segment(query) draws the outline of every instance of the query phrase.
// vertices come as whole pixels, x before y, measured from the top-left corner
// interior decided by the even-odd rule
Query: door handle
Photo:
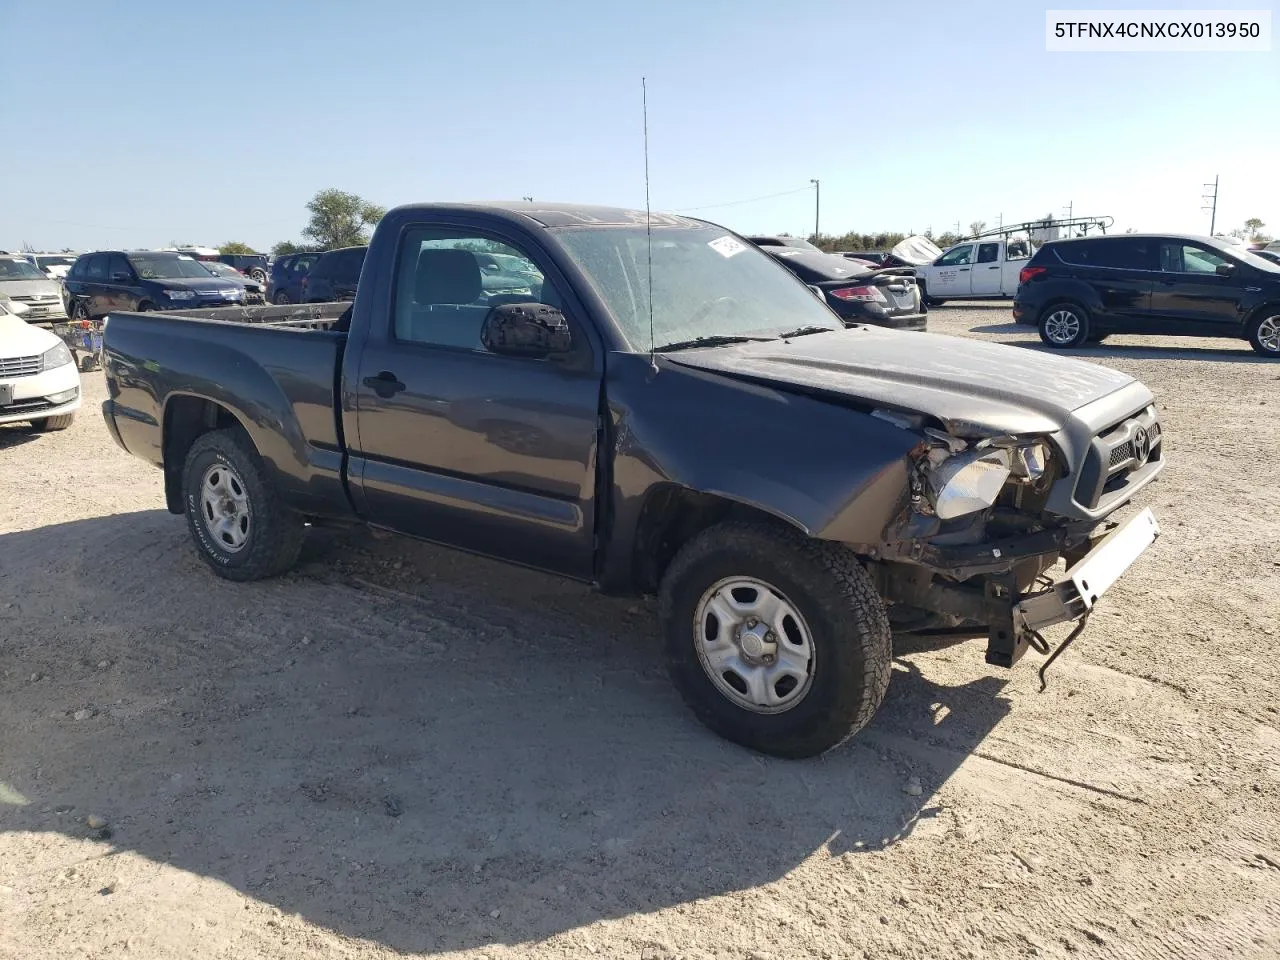
[[[395,394],[406,389],[406,385],[397,378],[395,374],[389,371],[381,371],[378,375],[364,378],[362,383],[373,390],[380,398],[389,399]]]
[[[968,272],[970,268],[966,267],[961,267],[960,269],[959,267],[959,272]]]
[[[996,270],[1000,269],[999,265],[992,265],[987,268],[992,270]]]

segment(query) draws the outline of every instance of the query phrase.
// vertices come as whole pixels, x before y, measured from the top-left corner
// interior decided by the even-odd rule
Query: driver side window
[[[965,246],[955,248],[948,252],[936,261],[935,265],[942,266],[965,265],[970,263],[973,250],[973,245],[963,245]]]
[[[398,340],[476,351],[484,350],[479,334],[491,308],[504,304],[538,302],[558,307],[562,304],[559,296],[530,258],[514,246],[476,234],[442,228],[410,230],[403,239],[399,254],[394,315],[394,333]]]

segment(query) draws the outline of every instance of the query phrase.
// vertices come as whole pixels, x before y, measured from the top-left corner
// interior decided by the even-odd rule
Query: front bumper
[[[987,663],[1011,668],[1031,646],[1048,652],[1039,631],[1056,624],[1085,621],[1097,602],[1159,536],[1159,526],[1149,508],[1108,530],[1069,537],[1066,529],[1027,535],[992,545],[965,547],[927,558],[925,566],[888,562],[871,565],[882,596],[890,603],[926,613],[946,626],[931,626],[926,629],[906,628],[905,632],[988,637]],[[1070,563],[1063,579],[1044,587],[1044,574],[1062,556]],[[949,572],[932,565],[944,560],[964,565]]]
[[[36,375],[0,379],[0,423],[22,422],[70,413],[79,408],[81,402],[79,374],[74,364],[69,363]],[[50,400],[74,390],[74,398],[67,400]]]

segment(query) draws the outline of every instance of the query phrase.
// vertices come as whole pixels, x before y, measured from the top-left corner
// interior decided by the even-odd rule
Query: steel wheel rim
[[[1061,309],[1049,314],[1045,321],[1045,334],[1054,343],[1064,344],[1072,342],[1078,335],[1080,331],[1080,320],[1073,310]]]
[[[1259,325],[1257,336],[1258,341],[1267,352],[1280,353],[1280,315],[1265,318]]]
[[[779,714],[798,706],[811,689],[816,658],[811,631],[796,606],[779,590],[764,581],[749,577],[731,577],[720,580],[705,591],[696,607],[693,620],[693,641],[701,666],[718,691],[738,707],[756,714]]]
[[[241,478],[229,465],[219,462],[209,467],[203,475],[200,493],[201,518],[209,534],[222,549],[230,553],[237,553],[247,545],[251,532],[251,514],[247,492]]]

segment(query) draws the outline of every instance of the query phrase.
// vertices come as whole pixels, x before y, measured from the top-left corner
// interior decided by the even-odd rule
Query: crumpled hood
[[[48,279],[29,279],[27,280],[0,280],[0,292],[10,297],[42,295],[60,297],[61,286],[55,281]]]
[[[60,342],[57,336],[45,329],[29,324],[22,318],[10,315],[0,315],[0,359],[9,359],[39,355],[52,348]]]
[[[949,431],[961,436],[992,432],[1013,434],[1052,433],[1063,427],[1074,410],[1135,382],[1130,376],[1093,363],[1034,350],[955,337],[856,326],[847,330],[776,341],[683,351],[665,356],[670,362],[733,376],[796,386],[816,392],[854,398],[873,405],[926,414],[939,419]]]

